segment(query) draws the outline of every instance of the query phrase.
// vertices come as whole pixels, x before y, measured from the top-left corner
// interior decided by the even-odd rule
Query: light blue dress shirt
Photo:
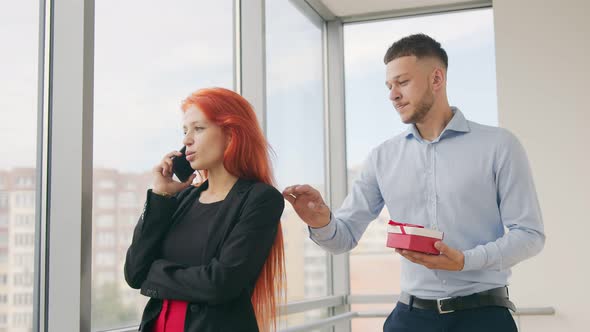
[[[392,219],[398,222],[417,224],[444,232],[444,243],[463,252],[466,258],[463,271],[432,270],[401,257],[401,290],[418,297],[429,299],[466,295],[507,285],[511,266],[540,252],[545,241],[541,212],[525,151],[515,136],[505,129],[483,125],[466,120],[460,111],[453,107],[454,116],[439,137],[430,142],[423,139],[413,124],[407,131],[386,141],[371,151],[341,208],[333,213],[329,224],[321,228],[309,229],[311,239],[329,252],[336,254],[349,251],[355,247],[370,222],[378,216],[385,205]],[[387,234],[383,234],[384,247]]]

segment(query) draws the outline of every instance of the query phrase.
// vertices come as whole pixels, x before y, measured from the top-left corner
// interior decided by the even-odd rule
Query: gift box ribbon
[[[403,234],[405,235],[406,233],[404,227],[409,227],[424,228],[424,226],[412,224],[406,223],[399,223],[392,220],[389,220],[389,225],[398,226]]]

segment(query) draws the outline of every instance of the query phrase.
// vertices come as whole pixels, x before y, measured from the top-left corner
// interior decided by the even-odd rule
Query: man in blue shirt
[[[400,300],[384,325],[384,331],[517,331],[509,309],[515,310],[508,298],[507,284],[511,266],[540,252],[545,242],[541,213],[525,151],[515,136],[505,129],[483,125],[466,120],[458,108],[450,106],[446,95],[447,54],[438,42],[423,34],[407,36],[396,42],[387,50],[384,61],[386,65],[386,85],[390,92],[389,97],[404,123],[409,124],[407,131],[384,142],[371,151],[341,208],[331,213],[318,191],[306,184],[287,187],[282,193],[309,228],[311,239],[329,252],[336,254],[353,250],[368,225],[386,205],[393,220],[406,223],[417,224],[444,232],[444,241],[434,245],[442,254],[434,255],[396,249],[402,256]]]

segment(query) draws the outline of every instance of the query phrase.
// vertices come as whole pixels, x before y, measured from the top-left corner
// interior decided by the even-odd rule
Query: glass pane
[[[150,169],[168,152],[182,147],[181,101],[192,92],[200,88],[214,86],[233,88],[233,1],[229,0],[211,2],[175,1],[173,6],[167,3],[155,1],[121,1],[106,0],[96,1],[94,147],[93,257],[92,304],[92,331],[139,324],[142,311],[147,299],[126,284],[122,273],[126,251],[132,239],[132,232],[141,213],[147,190],[151,183]]]
[[[346,119],[348,184],[351,185],[369,151],[382,142],[400,133],[407,128],[400,120],[388,97],[388,91],[384,84],[385,70],[383,56],[391,44],[402,37],[415,33],[425,33],[440,42],[447,52],[449,57],[448,86],[447,90],[450,103],[459,107],[468,119],[488,125],[497,125],[497,112],[493,22],[492,9],[484,9],[398,19],[360,24],[352,24],[344,26],[346,94]],[[400,256],[385,246],[389,213],[384,208],[377,220],[370,224],[358,245],[350,254],[351,294],[377,294],[400,293]],[[353,319],[353,330],[365,331],[381,329],[384,319]],[[394,304],[380,305],[353,305],[351,310],[391,310]],[[379,273],[372,272],[378,265]]]
[[[2,154],[0,161],[0,331],[23,332],[32,331],[35,234],[37,121],[39,26],[39,3],[35,1],[2,1],[0,5],[0,44],[2,48],[0,55],[0,121],[0,150]]]
[[[290,185],[308,183],[321,192],[325,198],[324,145],[324,126],[322,66],[322,29],[316,26],[287,0],[266,1],[267,95],[267,136],[276,153],[274,168],[278,186],[280,190]],[[287,274],[287,301],[293,301],[327,295],[327,254],[309,239],[306,225],[298,217],[289,203],[285,202],[285,209],[282,220],[285,239]],[[283,326],[302,323],[300,314],[284,317]],[[310,320],[317,319],[317,314],[311,312],[306,314]]]

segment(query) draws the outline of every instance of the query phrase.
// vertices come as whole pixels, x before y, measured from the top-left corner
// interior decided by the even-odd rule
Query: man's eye
[[[405,85],[410,81],[408,80],[400,82],[400,85],[404,86]]]

